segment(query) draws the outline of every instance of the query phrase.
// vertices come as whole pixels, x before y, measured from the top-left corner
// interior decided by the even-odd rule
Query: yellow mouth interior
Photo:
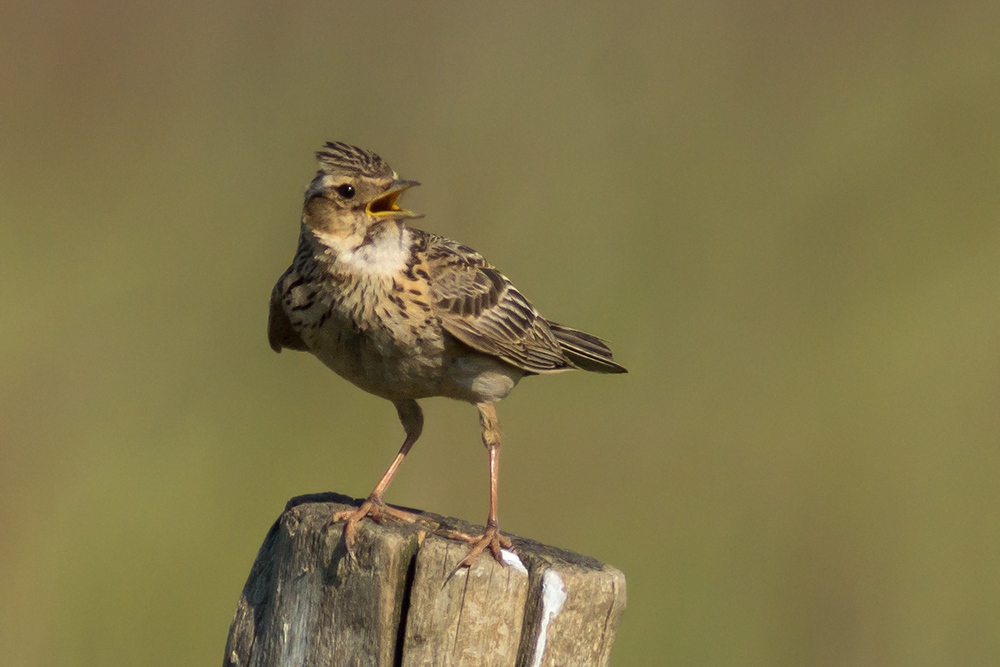
[[[398,198],[402,193],[402,190],[389,193],[373,201],[368,205],[367,209],[369,213],[374,214],[397,211],[402,210],[395,203]]]

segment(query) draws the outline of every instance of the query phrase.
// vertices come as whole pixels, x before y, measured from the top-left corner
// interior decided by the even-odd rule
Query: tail
[[[549,321],[548,325],[567,358],[577,367],[583,370],[601,373],[628,373],[627,369],[613,361],[612,351],[598,338],[592,335],[566,327]]]

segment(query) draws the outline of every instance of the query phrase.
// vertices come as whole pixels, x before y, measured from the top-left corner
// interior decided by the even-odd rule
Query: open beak
[[[399,220],[419,218],[423,216],[398,206],[396,202],[403,192],[411,187],[421,185],[415,181],[409,181],[395,180],[383,195],[369,203],[366,209],[369,214],[378,218],[386,218]]]

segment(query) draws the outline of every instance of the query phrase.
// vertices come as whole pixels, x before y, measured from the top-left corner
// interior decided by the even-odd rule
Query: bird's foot
[[[382,498],[372,495],[367,498],[358,509],[343,510],[334,514],[326,524],[326,529],[334,524],[346,520],[343,531],[344,543],[351,560],[355,560],[353,547],[357,531],[357,524],[366,516],[378,523],[382,523],[388,519],[403,523],[413,523],[417,521],[431,521],[414,513],[401,510],[386,504]]]
[[[446,537],[463,541],[473,545],[466,557],[456,566],[455,572],[464,567],[470,567],[476,558],[488,548],[496,561],[502,565],[506,565],[503,555],[502,549],[513,550],[513,545],[511,540],[500,532],[497,523],[489,523],[482,535],[471,535],[457,531],[448,531],[444,533]]]

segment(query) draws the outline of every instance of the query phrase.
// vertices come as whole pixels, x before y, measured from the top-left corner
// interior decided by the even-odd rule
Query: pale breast
[[[399,292],[399,282],[390,276],[368,276],[346,282],[326,292],[315,306],[301,313],[302,335],[313,354],[334,371],[357,386],[369,392],[389,399],[426,397],[440,394],[443,342],[441,330],[431,312],[413,304],[414,300]]]

